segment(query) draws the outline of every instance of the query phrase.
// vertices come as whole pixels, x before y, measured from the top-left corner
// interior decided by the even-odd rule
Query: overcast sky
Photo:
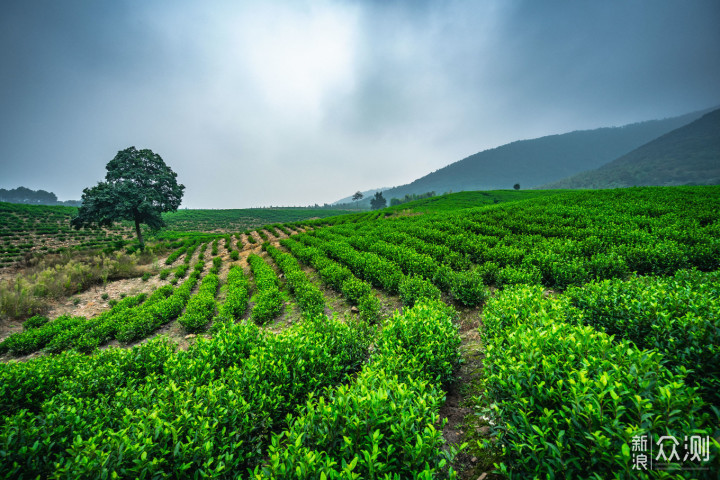
[[[183,205],[192,208],[231,208],[328,203],[359,190],[403,184],[471,154],[520,139],[673,116],[720,104],[720,4],[717,0],[541,1],[308,1],[4,0],[0,9],[0,188],[25,187],[53,191],[62,199],[80,199],[82,189],[104,179],[106,163],[125,147],[149,148],[163,157],[186,187]]]

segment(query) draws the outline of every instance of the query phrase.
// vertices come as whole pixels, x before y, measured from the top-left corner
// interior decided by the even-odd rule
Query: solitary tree
[[[106,166],[107,173],[104,182],[99,182],[95,187],[83,189],[82,203],[77,216],[72,219],[71,224],[77,229],[86,226],[107,226],[118,220],[127,220],[134,221],[140,248],[145,249],[140,225],[145,224],[154,229],[164,226],[163,212],[176,211],[180,205],[185,186],[176,181],[177,174],[166,165],[160,156],[148,149],[138,150],[133,146],[119,152]]]
[[[517,183],[512,187],[516,190],[519,190],[520,189],[520,185],[521,184]]]
[[[357,205],[357,201],[361,200],[364,196],[360,191],[358,191],[352,196],[352,200],[356,202],[356,207]]]
[[[378,209],[384,208],[387,206],[387,202],[383,195],[382,196],[382,192],[376,192],[374,198],[370,200],[371,207],[373,210]]]

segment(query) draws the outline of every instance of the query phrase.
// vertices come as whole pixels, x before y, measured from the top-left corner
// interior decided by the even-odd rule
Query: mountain
[[[657,185],[661,186],[680,185],[699,185],[720,184],[720,108],[685,126],[672,131],[595,170],[585,172],[545,185],[540,188],[610,188]]]
[[[535,139],[518,141],[477,153],[422,177],[408,184],[383,190],[383,195],[389,202],[393,198],[401,198],[408,194],[418,194],[434,191],[438,194],[453,191],[509,189],[518,182],[523,189],[537,187],[588,170],[597,168],[671,131],[688,124],[711,110],[709,109],[667,119],[647,121],[619,127],[609,127],[548,136]],[[369,205],[370,194],[363,192],[366,198],[359,203]],[[350,196],[334,203],[351,203]]]

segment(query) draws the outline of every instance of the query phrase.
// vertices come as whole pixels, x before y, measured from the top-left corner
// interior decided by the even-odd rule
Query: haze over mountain
[[[705,185],[720,184],[720,108],[689,124],[672,131],[595,170],[581,173],[543,186],[543,188],[613,188],[635,186]]]
[[[579,131],[527,140],[521,140],[477,153],[424,176],[408,184],[384,189],[383,195],[389,203],[392,198],[402,198],[406,195],[434,191],[438,194],[454,191],[510,189],[518,182],[522,189],[537,187],[588,170],[597,168],[673,130],[692,122],[711,110],[707,109],[676,117],[642,122],[618,127],[611,127]],[[379,188],[363,192],[366,197],[358,203],[369,204],[369,199]],[[351,197],[346,197],[334,203],[351,203]]]

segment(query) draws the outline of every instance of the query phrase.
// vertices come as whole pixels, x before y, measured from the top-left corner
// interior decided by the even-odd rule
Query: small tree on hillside
[[[356,202],[356,208],[357,206],[357,201],[361,200],[364,196],[360,191],[358,191],[352,196],[352,200]]]
[[[180,205],[185,186],[176,181],[177,174],[166,165],[160,156],[148,149],[138,150],[133,146],[119,152],[106,166],[107,173],[104,182],[99,182],[95,187],[83,189],[82,203],[77,216],[72,219],[71,224],[77,229],[91,225],[107,226],[118,220],[127,220],[134,221],[140,248],[145,249],[140,225],[145,224],[154,229],[162,227],[165,223],[162,217],[163,212],[176,211]]]
[[[521,184],[517,183],[512,187],[516,190],[520,190],[520,185]]]
[[[374,198],[370,200],[371,208],[374,210],[384,208],[387,206],[387,202],[385,198],[383,197],[382,192],[376,192]]]

